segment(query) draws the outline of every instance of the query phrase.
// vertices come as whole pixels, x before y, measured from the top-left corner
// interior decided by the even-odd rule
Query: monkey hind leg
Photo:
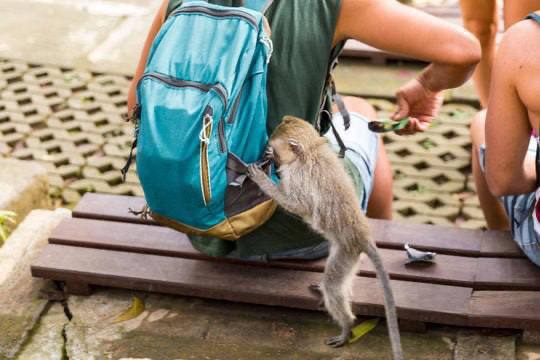
[[[358,256],[346,252],[339,246],[335,252],[331,252],[327,262],[321,288],[323,295],[325,307],[334,320],[338,323],[341,328],[341,334],[328,340],[327,344],[331,346],[336,347],[344,345],[350,337],[352,328],[355,322],[356,318],[352,312],[350,301],[350,296],[352,288],[352,278],[356,272],[357,266]]]
[[[319,309],[323,309],[325,308],[323,296],[323,292],[320,284],[313,284],[309,285],[309,290],[321,298],[320,299],[318,305]]]

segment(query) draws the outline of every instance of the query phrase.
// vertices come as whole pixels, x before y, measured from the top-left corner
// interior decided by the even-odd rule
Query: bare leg
[[[367,215],[369,217],[379,219],[385,219],[392,220],[393,184],[393,176],[390,162],[381,138],[379,138],[378,158],[377,161],[374,176],[374,183],[372,192],[368,202]]]
[[[470,131],[473,144],[472,149],[472,168],[477,192],[484,215],[489,229],[508,230],[509,228],[509,224],[507,216],[501,203],[490,191],[487,184],[484,173],[481,169],[478,157],[480,145],[485,144],[485,120],[486,112],[481,110],[475,117],[472,122]]]
[[[393,179],[391,165],[389,160],[381,138],[379,138],[379,143],[377,159],[373,182],[374,183],[372,192],[368,202],[367,215],[372,218],[381,219],[392,219],[392,211],[393,191],[392,193]],[[376,120],[376,111],[368,102],[361,98],[355,97],[345,97],[344,100],[349,111],[355,112],[360,114],[371,120]]]
[[[517,22],[521,20],[528,14],[532,12],[536,11],[540,9],[540,0],[504,0],[504,9],[503,13],[505,30]]]
[[[497,5],[495,0],[460,0],[462,15],[465,28],[474,34],[479,40],[481,45],[482,55],[481,60],[477,66],[473,76],[474,84],[479,97],[482,107],[486,107],[489,95],[489,88],[491,80],[491,73],[496,47],[496,37],[498,25]]]

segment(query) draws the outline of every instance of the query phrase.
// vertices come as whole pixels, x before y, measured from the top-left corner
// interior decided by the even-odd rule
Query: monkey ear
[[[303,154],[303,148],[301,144],[295,139],[289,139],[288,142],[290,148],[292,152],[299,156]]]

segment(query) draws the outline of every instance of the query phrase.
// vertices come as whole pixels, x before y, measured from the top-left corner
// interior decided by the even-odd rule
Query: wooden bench
[[[250,303],[318,310],[319,299],[308,289],[308,285],[320,281],[325,261],[287,261],[255,262],[208,257],[196,251],[185,235],[157,224],[151,220],[142,220],[128,213],[128,208],[139,209],[144,203],[143,198],[87,193],[73,211],[73,218],[65,220],[53,231],[46,246],[31,267],[33,276],[65,282],[67,292],[75,294],[89,294],[91,285],[123,288]],[[370,220],[373,233],[390,276],[401,320],[467,326],[540,330],[540,271],[525,258],[506,232],[468,230],[428,225],[402,224],[389,221]],[[360,272],[354,281],[353,307],[356,314],[384,316],[383,300],[372,266],[366,258],[361,258]],[[438,252],[434,265],[405,265],[406,256],[403,246],[406,242],[415,248]]]

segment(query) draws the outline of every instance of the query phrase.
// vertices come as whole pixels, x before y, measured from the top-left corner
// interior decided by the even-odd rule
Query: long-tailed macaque
[[[315,230],[326,238],[330,244],[330,250],[321,284],[314,286],[322,295],[325,307],[332,317],[341,327],[341,334],[328,340],[326,344],[336,347],[344,345],[350,337],[352,328],[356,319],[351,309],[350,298],[352,291],[352,281],[358,269],[359,257],[364,251],[373,263],[382,285],[384,297],[387,322],[394,359],[402,359],[402,353],[395,304],[388,277],[371,236],[367,220],[362,211],[351,180],[339,158],[322,136],[306,121],[287,115],[280,125],[276,128],[269,141],[269,146],[275,161],[280,179],[279,188],[257,165],[251,165],[248,170],[249,176],[268,195],[287,211],[299,216]]]

